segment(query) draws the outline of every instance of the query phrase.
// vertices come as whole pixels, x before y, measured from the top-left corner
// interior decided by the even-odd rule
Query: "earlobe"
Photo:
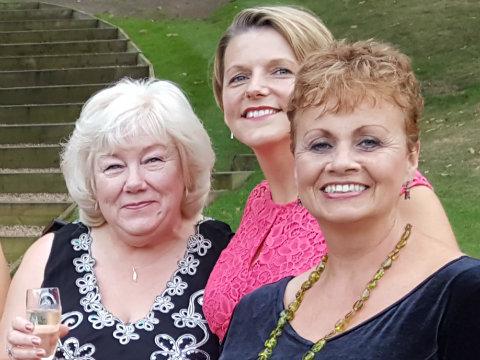
[[[408,163],[409,161],[408,169],[408,173],[409,179],[413,179],[418,168],[420,149],[420,143],[418,140],[410,149],[408,156]]]

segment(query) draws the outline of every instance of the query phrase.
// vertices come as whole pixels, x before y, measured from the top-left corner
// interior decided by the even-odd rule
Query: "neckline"
[[[200,224],[210,219],[202,219],[196,224],[194,233],[188,237],[185,251],[182,257],[177,263],[177,265],[166,284],[163,291],[156,295],[151,306],[147,312],[143,317],[131,322],[126,322],[119,318],[108,309],[102,302],[102,298],[95,272],[96,259],[92,256],[91,247],[93,240],[90,227],[84,224],[87,230],[85,234],[86,238],[86,246],[81,249],[86,251],[79,257],[86,263],[92,264],[87,271],[80,272],[76,271],[79,276],[76,282],[81,299],[90,299],[91,303],[88,311],[83,304],[81,305],[87,313],[92,313],[97,315],[99,319],[106,319],[104,326],[119,326],[125,329],[132,327],[137,329],[152,330],[154,325],[159,323],[159,319],[155,315],[155,310],[164,313],[168,313],[175,307],[171,300],[173,297],[181,295],[188,285],[183,279],[181,275],[189,274],[188,271],[183,273],[184,267],[191,263],[188,256],[193,255],[195,259],[195,252],[200,258],[199,247],[194,246],[199,238],[210,241],[201,235],[199,230]],[[90,291],[82,292],[78,281],[87,278],[94,285]],[[175,284],[185,284],[185,288],[180,291],[170,291]],[[212,247],[210,242],[208,248]]]
[[[390,305],[380,311],[371,317],[367,319],[339,334],[331,338],[328,342],[331,342],[343,337],[365,326],[374,321],[402,303],[426,285],[437,275],[452,265],[464,259],[471,258],[467,255],[462,255],[457,258],[451,260],[443,265],[438,269],[418,284],[416,286],[403,296]],[[285,282],[279,290],[277,300],[277,314],[278,314],[285,309],[284,302],[284,298],[287,285],[295,276],[291,276],[286,278],[285,277]],[[298,334],[298,332],[293,328],[289,322],[285,325],[285,333],[293,337],[298,341],[310,347],[315,343]]]

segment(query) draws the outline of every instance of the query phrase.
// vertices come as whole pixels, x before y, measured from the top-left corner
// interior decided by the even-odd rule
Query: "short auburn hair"
[[[410,150],[419,140],[419,128],[418,123],[422,113],[424,101],[420,89],[420,85],[414,74],[409,57],[399,51],[391,45],[377,42],[371,39],[352,43],[341,41],[334,42],[331,46],[312,53],[305,59],[296,75],[295,87],[290,100],[288,115],[291,122],[291,128],[292,150],[295,145],[295,134],[297,118],[296,114],[306,108],[320,106],[325,106],[324,113],[350,113],[363,102],[369,101],[374,107],[378,101],[385,101],[400,108],[405,114],[405,132],[407,136],[407,144]]]

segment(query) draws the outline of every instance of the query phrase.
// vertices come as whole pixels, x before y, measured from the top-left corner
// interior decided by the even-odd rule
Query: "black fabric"
[[[340,359],[345,360],[438,360],[442,359],[455,360],[480,360],[480,260],[467,257],[462,257],[447,264],[419,285],[407,295],[374,317],[332,339],[321,352],[317,353],[315,359],[322,360]],[[284,307],[283,302],[286,285],[293,277],[289,277],[261,288],[243,298],[236,309],[223,346],[221,360],[255,360],[270,332],[275,326],[280,312]],[[311,347],[312,343],[299,336],[290,325],[287,325],[273,353],[272,360],[285,359],[292,360],[301,359],[302,355]]]
[[[91,238],[87,227],[80,223],[66,225],[56,232],[50,256],[46,267],[42,286],[56,286],[60,288],[62,304],[62,322],[71,328],[69,335],[60,340],[55,359],[97,360],[166,359],[190,359],[194,360],[217,359],[219,350],[218,338],[209,331],[202,309],[203,299],[203,291],[210,273],[218,257],[233,235],[229,226],[219,221],[208,220],[197,225],[197,233],[188,240],[187,252],[170,280],[171,283],[184,284],[182,286],[168,285],[165,291],[152,301],[151,317],[140,323],[125,324],[106,311],[94,296],[101,293],[96,286],[96,282],[90,249]],[[129,330],[138,335],[137,340],[128,335]],[[172,294],[166,292],[170,286]],[[115,337],[114,332],[121,335]]]

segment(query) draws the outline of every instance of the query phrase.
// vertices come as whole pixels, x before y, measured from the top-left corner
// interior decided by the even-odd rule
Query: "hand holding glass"
[[[59,289],[55,287],[53,288],[48,288],[28,289],[26,296],[26,306],[27,318],[34,326],[33,334],[37,336],[41,339],[41,343],[40,347],[45,350],[45,357],[49,357],[53,355],[55,351],[59,336],[59,328],[62,310],[61,305]]]

